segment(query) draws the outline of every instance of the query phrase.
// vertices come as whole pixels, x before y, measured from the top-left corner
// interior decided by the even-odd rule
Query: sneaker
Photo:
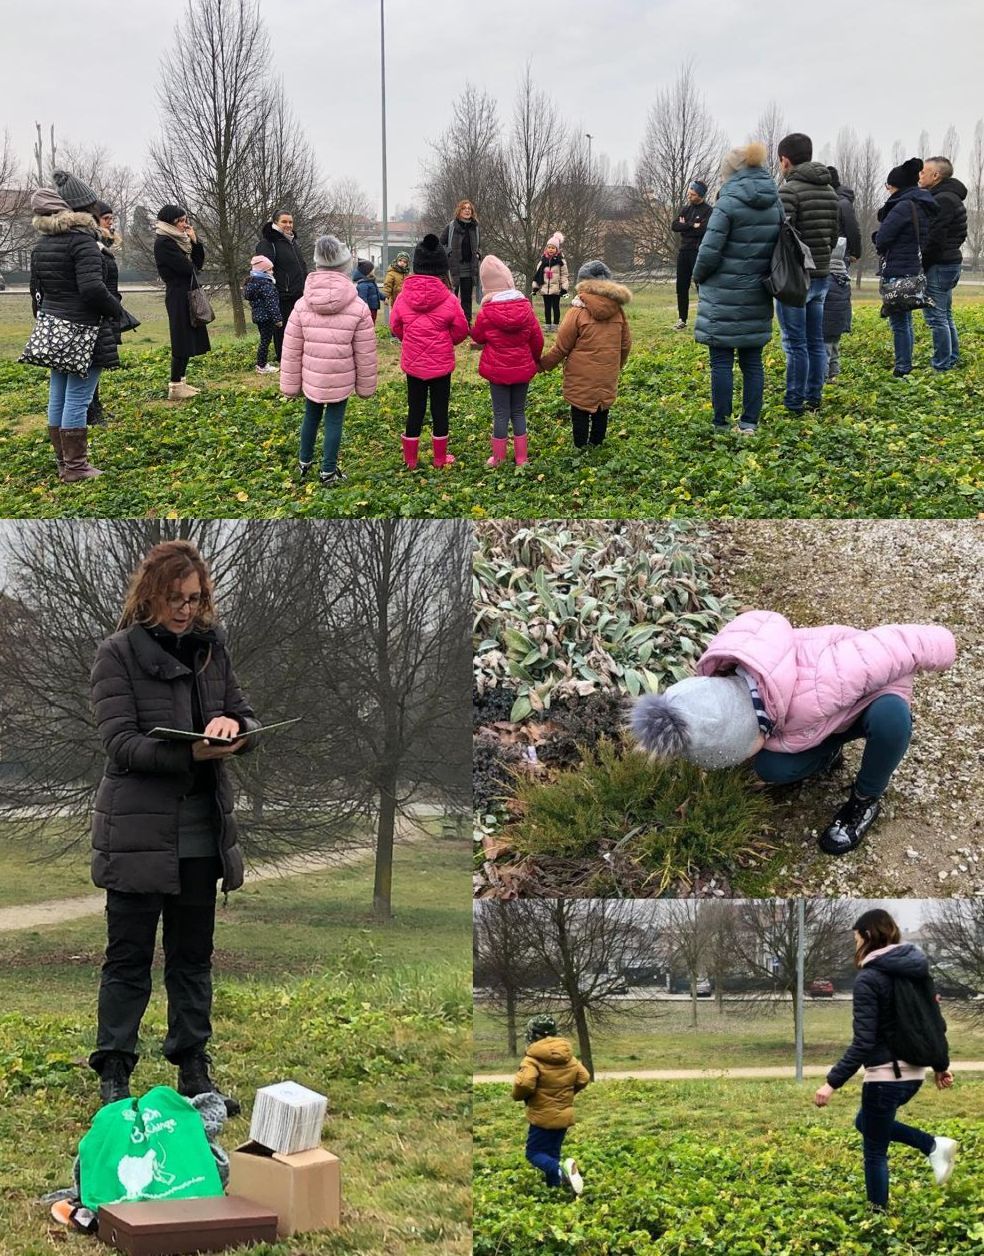
[[[111,1054],[105,1058],[100,1070],[100,1096],[103,1106],[131,1098],[129,1083],[130,1069],[125,1059],[121,1055]]]
[[[232,1118],[241,1112],[241,1105],[235,1098],[222,1094],[215,1085],[209,1073],[212,1058],[203,1050],[197,1050],[188,1053],[179,1063],[178,1092],[189,1099],[204,1093],[218,1093],[225,1103],[227,1115]]]
[[[959,1144],[954,1139],[943,1137],[936,1137],[933,1150],[927,1157],[934,1173],[935,1180],[938,1185],[944,1185],[952,1174]]]
[[[349,478],[338,468],[331,472],[319,471],[319,480],[322,486],[329,487],[345,482]]]
[[[715,419],[712,422],[712,428],[714,432],[719,433],[730,431],[730,425],[728,421]]]
[[[684,330],[687,326],[687,321],[683,319],[678,319],[673,326],[673,330],[678,331]]]
[[[910,374],[912,368],[904,369],[897,367],[893,371],[893,376],[897,378],[903,378]]]
[[[739,423],[736,430],[740,435],[754,435],[757,431],[757,424],[742,420]]]
[[[819,400],[807,400],[804,404],[804,410],[810,412],[819,413],[821,409],[821,401]]]
[[[847,801],[836,814],[833,821],[818,839],[819,848],[825,853],[837,856],[846,854],[857,848],[866,833],[880,813],[880,798],[862,798],[853,787]]]
[[[307,462],[299,461],[298,466],[298,475],[301,480],[305,479],[309,473],[313,465],[313,462]]]
[[[583,1192],[584,1186],[583,1177],[578,1167],[576,1160],[569,1158],[564,1163],[562,1169],[565,1179],[575,1197],[579,1197]]]

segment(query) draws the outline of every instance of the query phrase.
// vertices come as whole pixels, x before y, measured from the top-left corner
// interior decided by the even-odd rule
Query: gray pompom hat
[[[598,259],[585,261],[578,271],[576,278],[578,282],[590,279],[611,280],[612,272],[604,262]]]
[[[316,242],[314,250],[314,260],[317,270],[349,271],[352,260],[352,255],[347,245],[331,234],[324,234]]]
[[[750,759],[759,749],[761,730],[748,686],[741,676],[691,677],[676,683],[659,695],[644,695],[633,706],[629,719],[630,729],[643,748],[661,758],[683,758],[703,768],[716,769],[736,766]]]
[[[57,169],[53,174],[53,179],[58,192],[70,209],[76,211],[87,209],[98,201],[97,195],[91,187],[69,172]]]

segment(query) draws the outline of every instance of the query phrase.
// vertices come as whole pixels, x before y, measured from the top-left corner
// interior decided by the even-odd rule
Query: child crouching
[[[493,415],[492,454],[485,465],[495,468],[507,458],[509,430],[512,423],[514,455],[517,466],[526,463],[528,456],[526,406],[530,380],[536,375],[544,342],[543,333],[531,303],[515,286],[512,274],[504,263],[491,254],[481,261],[480,276],[484,294],[479,312],[471,331],[472,340],[483,347],[479,365],[479,374],[490,383]]]
[[[589,1084],[590,1076],[586,1068],[575,1058],[570,1042],[557,1035],[557,1025],[551,1016],[542,1015],[531,1018],[526,1027],[527,1051],[514,1078],[512,1099],[524,1102],[529,1125],[526,1147],[526,1159],[542,1172],[548,1187],[568,1186],[576,1196],[583,1191],[583,1179],[575,1159],[569,1158],[561,1163],[561,1152],[568,1129],[574,1124],[574,1096]]]

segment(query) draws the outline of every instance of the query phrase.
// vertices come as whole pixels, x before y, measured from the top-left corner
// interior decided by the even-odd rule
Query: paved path
[[[795,1069],[791,1066],[768,1066],[764,1067],[744,1067],[716,1070],[683,1069],[616,1071],[600,1071],[595,1074],[595,1081],[638,1080],[676,1081],[693,1080],[738,1079],[795,1079]],[[984,1072],[984,1061],[955,1061],[951,1067],[956,1075],[968,1073]],[[473,1077],[473,1083],[512,1083],[514,1074],[478,1074]],[[828,1066],[809,1065],[804,1067],[804,1077],[825,1078]]]

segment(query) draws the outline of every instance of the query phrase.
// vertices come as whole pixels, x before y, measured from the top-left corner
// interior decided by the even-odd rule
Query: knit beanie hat
[[[69,211],[69,207],[60,195],[51,189],[39,188],[32,194],[30,203],[32,212],[36,217],[47,217]]]
[[[173,226],[180,218],[187,215],[187,210],[182,206],[175,204],[165,204],[159,211],[157,215],[157,220]]]
[[[101,200],[96,201],[96,213],[99,218],[114,213],[112,206]]]
[[[839,173],[836,167],[832,166],[826,166],[831,179],[831,185],[836,191],[840,186],[840,182]]]
[[[415,247],[413,255],[413,270],[415,274],[443,277],[449,273],[450,266],[447,251],[441,243],[436,235],[428,232]]]
[[[71,210],[81,210],[86,209],[93,205],[98,199],[92,188],[68,172],[59,170],[53,172],[54,183],[59,193]]]
[[[548,239],[545,247],[553,247],[560,251],[565,238],[563,234],[559,231],[552,234]]]
[[[273,262],[269,258],[264,255],[257,255],[252,257],[250,263],[251,269],[272,272],[274,268]]]
[[[399,262],[404,261],[409,269],[411,260],[409,254],[404,251],[400,251],[396,256],[394,260],[394,264]]]
[[[708,184],[700,179],[695,179],[690,182],[689,188],[702,198],[706,196]]]
[[[515,283],[511,272],[504,262],[490,253],[480,262],[480,279],[482,288],[487,295],[506,291],[515,288]]]
[[[690,677],[671,685],[662,695],[646,694],[635,703],[629,718],[630,729],[643,748],[661,758],[683,758],[703,768],[723,768],[735,766],[751,758],[758,749],[761,731],[749,688],[742,676],[732,674],[712,677]]]
[[[373,273],[374,265],[371,260],[362,259],[358,261],[356,269],[359,274],[365,277],[369,276]]]
[[[555,1036],[557,1032],[557,1025],[555,1020],[552,1016],[545,1014],[540,1014],[529,1019],[526,1025],[525,1034],[526,1043],[530,1044],[545,1037]]]
[[[613,277],[611,271],[602,260],[594,259],[585,262],[580,268],[577,274],[577,281],[592,279],[600,279],[609,280]]]
[[[914,156],[891,170],[886,180],[887,185],[900,190],[918,186],[919,175],[923,167],[922,159]]]
[[[352,256],[348,247],[334,235],[324,234],[317,240],[314,250],[314,261],[317,269],[322,270],[347,271],[352,261]]]

